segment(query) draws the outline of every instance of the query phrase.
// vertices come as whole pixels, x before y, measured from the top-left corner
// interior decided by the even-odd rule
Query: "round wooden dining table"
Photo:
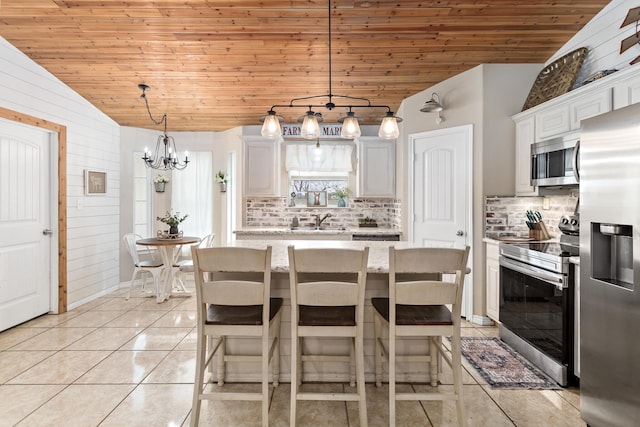
[[[200,238],[192,236],[181,236],[183,237],[173,239],[171,238],[160,238],[154,237],[137,240],[136,243],[140,245],[157,247],[162,257],[163,265],[163,271],[161,277],[161,285],[158,290],[156,298],[158,303],[165,301],[172,295],[173,285],[178,268],[176,264],[182,246],[186,244],[194,244],[200,242]],[[186,295],[191,295],[182,284],[179,294]]]

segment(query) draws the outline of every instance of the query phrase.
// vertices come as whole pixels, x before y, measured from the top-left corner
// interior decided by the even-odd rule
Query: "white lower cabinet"
[[[580,264],[574,264],[574,374],[578,377],[580,377]]]
[[[497,322],[499,321],[500,287],[499,245],[498,242],[485,242],[486,254],[486,279],[486,312],[488,317]]]

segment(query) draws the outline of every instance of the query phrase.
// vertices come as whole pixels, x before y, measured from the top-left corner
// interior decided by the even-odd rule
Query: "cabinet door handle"
[[[53,230],[49,229],[44,229],[42,232],[43,235],[53,235]]]
[[[456,236],[463,236],[464,234],[463,230],[459,230],[456,232]]]

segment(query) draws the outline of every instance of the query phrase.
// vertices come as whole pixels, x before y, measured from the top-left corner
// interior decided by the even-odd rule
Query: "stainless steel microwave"
[[[548,140],[537,143],[531,144],[531,186],[560,186],[577,185],[579,182],[579,134],[571,134],[562,137]]]

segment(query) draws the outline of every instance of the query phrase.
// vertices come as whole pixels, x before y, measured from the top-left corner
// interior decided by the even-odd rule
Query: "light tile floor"
[[[162,304],[157,304],[154,298],[124,298],[126,292],[121,290],[61,315],[46,315],[0,333],[0,426],[181,426],[189,423],[195,362],[195,298],[173,298]],[[579,391],[574,388],[558,390],[495,390],[490,388],[469,365],[465,364],[464,391],[469,426],[585,426],[579,415]],[[299,402],[298,426],[360,426],[356,402]],[[260,407],[258,402],[203,402],[201,426],[260,426]],[[399,402],[397,426],[456,426],[455,404],[436,402]],[[367,384],[369,426],[388,426],[388,388]],[[289,384],[283,383],[276,388],[271,399],[269,421],[272,426],[289,426]],[[463,323],[463,336],[497,336],[497,328]],[[425,391],[430,386],[401,384],[398,391]],[[349,386],[340,384],[324,384],[318,386],[339,389]],[[247,384],[226,384],[230,388],[252,387]],[[451,384],[446,371],[441,382]]]

